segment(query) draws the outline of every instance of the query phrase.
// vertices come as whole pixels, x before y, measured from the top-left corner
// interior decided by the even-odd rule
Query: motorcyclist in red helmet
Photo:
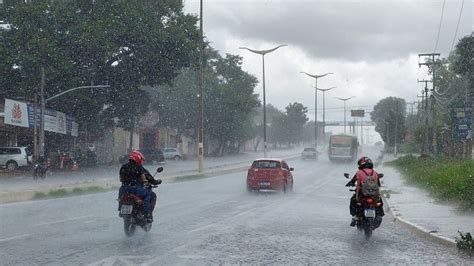
[[[351,198],[350,203],[350,213],[352,216],[351,226],[355,226],[358,220],[357,215],[358,213],[357,204],[362,196],[361,189],[362,184],[369,175],[377,179],[378,186],[380,187],[380,181],[378,173],[373,169],[373,162],[369,157],[363,156],[357,162],[358,166],[358,170],[354,176],[345,186],[356,186],[356,191]],[[381,216],[383,216],[383,208],[381,207],[379,211],[381,212]]]
[[[161,183],[161,180],[155,180],[143,166],[145,158],[142,153],[136,150],[132,150],[128,155],[129,161],[120,168],[119,174],[122,185],[119,190],[119,202],[123,193],[127,192],[136,194],[142,198],[144,203],[145,215],[150,223],[153,220],[152,213],[153,210],[151,206],[151,201],[153,204],[153,208],[156,200],[156,194],[145,188],[145,184],[149,183],[153,185],[157,185]],[[119,203],[119,212],[121,207]]]

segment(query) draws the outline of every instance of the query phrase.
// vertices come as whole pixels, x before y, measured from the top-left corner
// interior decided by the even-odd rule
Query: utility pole
[[[203,161],[203,148],[204,150],[203,143],[203,54],[204,50],[203,31],[203,0],[200,0],[200,45],[199,70],[199,81],[198,104],[198,110],[199,114],[198,121],[198,169],[199,173],[202,173],[204,168]]]
[[[425,87],[423,92],[422,90],[422,99],[424,103],[424,107],[425,115],[424,114],[425,120],[425,126],[427,130],[429,125],[428,110],[428,82],[433,82],[429,80],[418,80],[418,82],[423,82],[425,83]],[[424,146],[426,147],[426,151],[429,153],[431,149],[430,148],[430,144],[429,139],[428,132],[426,129],[425,136],[425,141]]]
[[[434,155],[438,154],[437,143],[436,114],[436,102],[434,97],[433,94],[435,92],[436,88],[435,82],[436,78],[436,65],[439,65],[438,59],[437,59],[440,55],[440,53],[428,53],[424,54],[419,54],[419,60],[421,57],[425,57],[425,59],[423,63],[419,63],[419,68],[423,65],[425,65],[429,67],[431,66],[432,72],[432,94],[430,98],[432,100],[431,104],[432,108],[432,115],[433,119],[432,123],[433,127],[432,131],[433,133],[432,144],[432,148]],[[426,62],[426,57],[430,58],[431,60],[430,62]]]

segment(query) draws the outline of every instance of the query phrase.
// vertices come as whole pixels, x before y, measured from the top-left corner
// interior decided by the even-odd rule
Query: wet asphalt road
[[[375,231],[372,238],[366,242],[362,233],[349,226],[348,204],[351,193],[344,186],[346,180],[341,173],[354,171],[354,165],[333,165],[323,158],[319,162],[296,160],[289,161],[290,167],[294,167],[294,192],[289,194],[277,193],[246,193],[244,172],[182,183],[164,184],[157,189],[158,201],[153,229],[147,233],[137,229],[136,235],[128,238],[124,235],[122,221],[117,214],[116,194],[112,192],[50,200],[35,201],[0,205],[0,260],[2,265],[74,265],[81,264],[104,265],[144,265],[249,264],[385,264],[389,263],[426,264],[436,263],[462,265],[472,265],[474,261],[457,253],[455,249],[446,247],[417,236],[392,222],[393,218],[388,212],[381,227]]]

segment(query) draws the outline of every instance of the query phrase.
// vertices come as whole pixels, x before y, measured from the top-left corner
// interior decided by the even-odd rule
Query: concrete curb
[[[456,243],[455,241],[451,239],[437,234],[433,232],[427,230],[422,227],[415,224],[404,219],[400,217],[395,217],[394,222],[399,224],[410,230],[412,232],[418,235],[437,243],[452,247],[456,247]]]
[[[107,180],[89,181],[44,188],[31,190],[15,191],[6,191],[0,192],[0,204],[34,200],[35,195],[38,193],[44,193],[46,194],[52,191],[63,189],[70,191],[76,188],[82,188],[99,187],[106,190],[117,190],[121,186],[116,179]],[[231,167],[222,166],[226,169],[219,169],[220,167],[210,169],[201,174],[205,178],[228,174],[243,171],[248,169],[248,165],[239,164]],[[192,178],[186,181],[186,177],[192,177],[200,174],[196,172],[179,174],[171,176],[166,176],[161,178],[164,183],[175,183],[179,177],[185,179],[178,182],[184,182],[196,180]],[[300,153],[296,155],[282,156],[286,160],[292,159],[300,157]]]
[[[399,216],[397,216],[398,212],[391,207],[387,199],[388,198],[383,197],[385,206],[387,206],[392,214],[396,218],[394,218],[393,222],[399,224],[407,229],[413,233],[424,238],[443,245],[451,247],[456,247],[456,243],[455,240],[449,238],[444,236],[439,235],[422,227]]]
[[[413,233],[432,241],[447,246],[452,247],[456,247],[456,243],[453,239],[443,236],[436,234],[436,233],[426,229],[397,215],[398,215],[398,211],[394,210],[390,205],[388,199],[384,197],[384,201],[386,205],[395,218],[393,222],[399,224],[407,229]],[[385,164],[394,161],[399,158],[392,158],[392,160],[383,161],[381,166],[385,166]]]

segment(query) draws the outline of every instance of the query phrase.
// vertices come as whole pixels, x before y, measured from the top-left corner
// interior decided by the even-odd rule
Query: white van
[[[30,165],[32,160],[31,155],[31,150],[27,147],[0,147],[0,167],[3,167],[11,171],[15,170],[19,167],[26,167]]]

